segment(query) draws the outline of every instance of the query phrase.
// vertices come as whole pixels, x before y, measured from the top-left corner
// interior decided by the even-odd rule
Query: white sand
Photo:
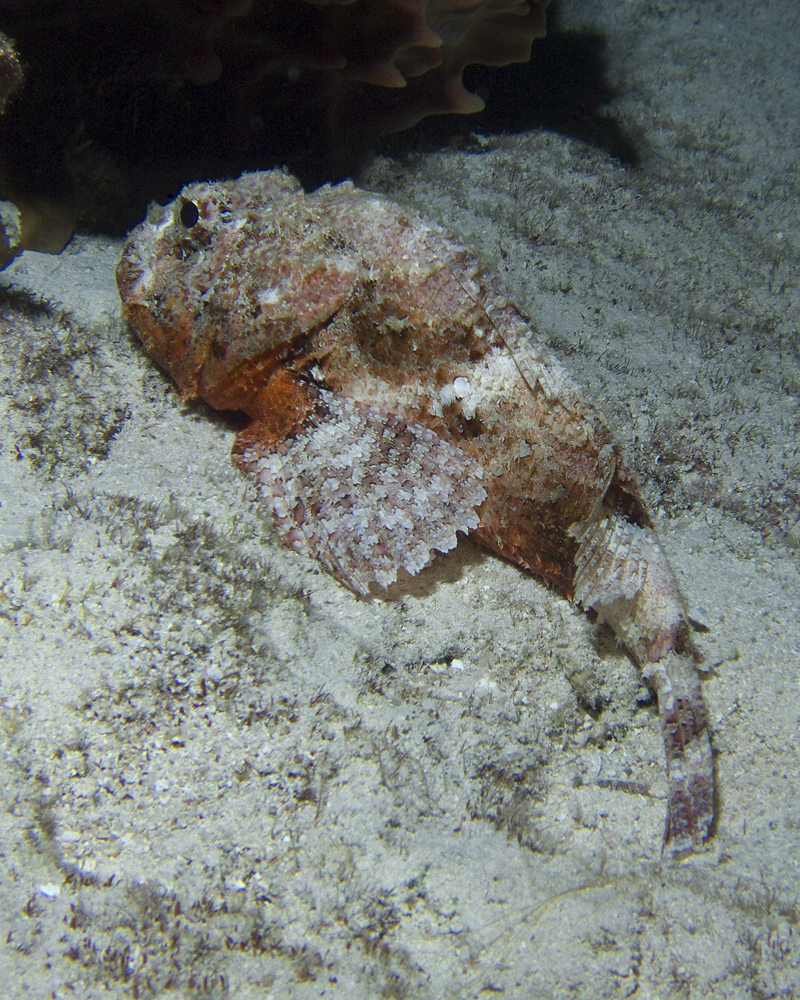
[[[473,998],[737,997],[800,996],[800,629],[798,408],[800,393],[798,168],[800,13],[795,3],[573,2],[561,5],[565,27],[594,27],[607,35],[611,77],[621,90],[610,108],[640,148],[636,170],[581,142],[546,133],[476,139],[475,151],[421,154],[406,164],[379,159],[357,180],[419,207],[457,231],[496,269],[608,415],[635,466],[692,613],[708,671],[704,686],[717,760],[720,823],[706,854],[679,865],[660,864],[666,789],[657,716],[638,672],[610,635],[537,582],[467,542],[382,600],[364,602],[275,542],[250,485],[229,463],[234,426],[202,406],[184,406],[120,322],[113,272],[120,245],[79,237],[58,258],[27,253],[0,275],[2,284],[46,299],[47,311],[18,309],[0,344],[3,440],[0,456],[0,939],[0,983],[20,997],[180,996]]]

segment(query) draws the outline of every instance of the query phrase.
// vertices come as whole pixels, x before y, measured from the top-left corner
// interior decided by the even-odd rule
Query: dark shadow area
[[[379,600],[397,602],[411,596],[419,598],[430,596],[442,584],[453,583],[463,579],[467,568],[480,564],[493,555],[488,550],[459,531],[457,548],[444,553],[435,551],[431,563],[412,577],[401,567],[396,582],[384,588],[375,583],[370,585],[370,593],[367,599],[379,598]]]
[[[561,30],[556,5],[548,13],[548,37],[535,41],[530,62],[501,68],[470,66],[465,73],[466,88],[480,94],[488,105],[480,114],[432,116],[409,130],[381,140],[380,132],[393,118],[405,91],[337,79],[336,74],[306,71],[297,80],[286,74],[249,75],[235,62],[239,49],[227,54],[225,70],[215,83],[194,85],[181,74],[176,54],[164,42],[151,7],[123,0],[113,16],[100,5],[43,3],[32,12],[28,4],[0,5],[0,29],[13,37],[26,68],[26,85],[0,118],[0,197],[8,197],[23,210],[23,247],[57,250],[73,230],[120,236],[141,220],[150,201],[168,202],[190,180],[236,176],[243,171],[286,165],[308,188],[355,174],[378,148],[395,157],[455,145],[473,146],[472,133],[496,134],[548,128],[602,147],[627,164],[637,162],[635,145],[604,107],[614,95],[605,78],[604,37]]]
[[[477,114],[426,119],[409,132],[390,137],[381,144],[382,150],[393,155],[431,151],[462,141],[471,145],[471,134],[494,135],[543,129],[566,135],[605,150],[626,165],[636,166],[640,159],[635,142],[606,107],[617,93],[607,80],[606,38],[600,34],[562,30],[557,5],[548,8],[548,35],[534,43],[530,62],[501,68],[469,66],[464,74],[465,87],[483,97],[486,108]]]

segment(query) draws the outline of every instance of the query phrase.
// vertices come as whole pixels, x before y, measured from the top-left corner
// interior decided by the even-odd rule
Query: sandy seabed
[[[635,468],[698,630],[718,779],[718,827],[706,853],[681,864],[661,863],[666,787],[658,720],[649,691],[611,634],[531,578],[468,542],[378,599],[363,602],[276,541],[252,487],[228,461],[235,426],[201,405],[183,405],[122,323],[113,275],[121,245],[79,236],[57,257],[25,253],[2,274],[0,502],[0,981],[18,997],[175,996],[413,998],[800,997],[800,452],[800,203],[798,199],[800,12],[794,3],[573,2],[560,5],[562,27],[602,32],[617,94],[609,109],[638,146],[635,168],[575,139],[544,132],[475,138],[474,148],[374,160],[356,182],[414,206],[456,231],[495,269],[608,417]]]

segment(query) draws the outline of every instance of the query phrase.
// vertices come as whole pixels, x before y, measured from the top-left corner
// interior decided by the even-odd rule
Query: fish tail
[[[699,851],[712,830],[714,817],[714,770],[708,723],[687,622],[676,580],[653,529],[629,523],[622,516],[604,511],[571,530],[580,543],[575,559],[575,599],[586,608],[592,608],[601,620],[608,622],[640,665],[658,696],[668,778],[668,805],[663,849],[677,856]]]
[[[646,664],[643,672],[657,692],[666,760],[668,784],[668,803],[664,842],[664,848],[676,856],[698,852],[711,833],[714,816],[714,781],[713,758],[708,729],[707,715],[693,658],[689,655],[670,652],[655,662]]]

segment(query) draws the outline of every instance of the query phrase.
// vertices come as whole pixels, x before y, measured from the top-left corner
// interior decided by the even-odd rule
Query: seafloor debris
[[[42,476],[65,481],[72,474],[86,469],[107,456],[111,443],[120,432],[130,414],[125,388],[115,377],[106,355],[102,338],[83,328],[66,313],[53,311],[48,302],[29,296],[23,292],[0,287],[0,385],[5,405],[2,416],[7,446]]]
[[[169,207],[154,208],[126,245],[116,276],[127,316],[155,361],[173,375],[185,398],[201,398],[216,408],[242,410],[252,418],[234,444],[234,461],[257,480],[285,543],[320,560],[338,578],[363,595],[373,580],[385,587],[402,568],[413,575],[464,532],[551,583],[610,623],[657,690],[670,780],[665,842],[677,853],[700,849],[713,821],[713,766],[706,718],[681,596],[635,484],[602,418],[491,275],[486,274],[463,246],[433,222],[347,183],[306,196],[293,177],[273,171],[244,175],[236,182],[190,185]]]

